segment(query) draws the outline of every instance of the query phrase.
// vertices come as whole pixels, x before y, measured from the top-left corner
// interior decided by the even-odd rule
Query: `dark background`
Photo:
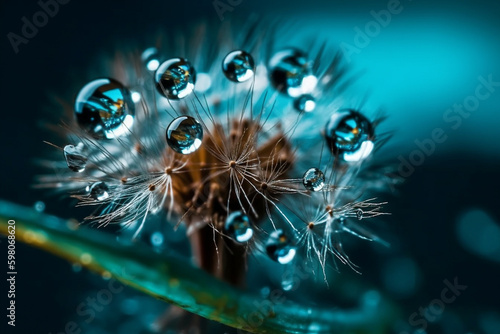
[[[392,215],[385,222],[385,235],[394,246],[388,251],[364,244],[352,250],[351,256],[362,268],[365,279],[400,302],[408,316],[439,296],[444,286],[443,280],[456,278],[468,287],[457,300],[446,308],[439,321],[429,326],[428,333],[500,333],[499,285],[500,241],[499,179],[500,161],[500,91],[494,93],[454,131],[441,119],[446,109],[474,93],[478,76],[500,78],[500,3],[495,1],[439,2],[413,0],[402,2],[404,9],[358,54],[352,56],[352,68],[365,72],[358,83],[370,92],[370,103],[383,106],[390,117],[385,126],[397,130],[385,158],[397,164],[400,155],[406,158],[417,148],[413,140],[428,138],[435,127],[443,127],[448,136],[396,192],[387,195]],[[73,1],[60,6],[58,14],[15,54],[6,36],[10,32],[20,33],[23,16],[31,17],[40,8],[35,1],[1,1],[1,79],[0,84],[2,153],[0,198],[31,206],[38,200],[45,200],[46,212],[69,218],[75,213],[60,201],[32,189],[33,177],[40,172],[34,160],[44,155],[48,147],[41,142],[51,136],[41,126],[42,121],[58,118],[49,107],[51,95],[71,96],[71,88],[82,84],[79,75],[92,67],[93,61],[102,52],[112,52],[117,45],[130,42],[142,44],[160,29],[178,28],[203,19],[219,21],[211,1]],[[60,333],[69,319],[77,319],[75,309],[80,302],[106,286],[106,281],[86,271],[77,272],[65,261],[18,243],[17,312],[16,333]],[[225,15],[225,20],[243,20],[252,13],[270,17],[288,18],[334,43],[353,43],[355,28],[371,20],[370,11],[386,9],[387,1],[244,1]],[[153,301],[148,301],[152,314],[162,306]],[[105,314],[110,322],[113,318],[111,309]],[[127,295],[141,295],[128,289]],[[6,307],[3,291],[1,308]]]

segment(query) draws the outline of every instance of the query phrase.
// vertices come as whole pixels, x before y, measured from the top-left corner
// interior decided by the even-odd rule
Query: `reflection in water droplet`
[[[307,94],[299,97],[295,99],[293,104],[295,109],[300,112],[311,112],[315,109],[316,105],[316,102],[313,96]]]
[[[255,65],[252,56],[248,53],[244,51],[240,50],[236,50],[229,53],[224,59],[222,65],[223,72],[228,79],[234,82],[243,82],[248,80],[253,77]]]
[[[305,188],[311,191],[319,191],[324,188],[325,181],[325,177],[322,171],[317,168],[309,168],[305,173],[303,177],[303,183]]]
[[[250,224],[250,221],[247,215],[240,211],[237,211],[232,213],[227,217],[224,228],[226,233],[233,239],[239,243],[243,243],[248,242],[252,238],[253,234],[253,230]]]
[[[187,116],[180,116],[172,121],[167,128],[166,133],[167,144],[175,151],[182,154],[189,154],[195,152],[201,145],[203,137],[203,127],[193,117]]]
[[[356,216],[358,220],[362,220],[363,218],[364,213],[362,209],[357,209],[356,212]]]
[[[77,146],[69,145],[65,146],[63,151],[66,162],[69,169],[75,172],[81,172],[85,170],[87,159],[83,152],[84,151],[84,147],[83,143],[79,143]]]
[[[131,127],[133,123],[135,111],[135,106],[129,90],[116,80],[107,78],[102,78],[90,82],[81,89],[75,101],[75,115],[77,123],[81,128],[92,136],[97,139],[109,139],[117,137],[127,132]]]
[[[181,58],[173,58],[162,63],[155,72],[155,79],[157,90],[169,99],[181,99],[189,95],[194,89],[196,78],[196,73],[194,68],[188,60]]]
[[[270,74],[270,80],[272,84],[277,90],[290,96],[291,97],[298,97],[302,95],[311,93],[317,85],[317,79],[312,73],[312,62],[308,59],[306,54],[296,49],[290,48],[276,53],[269,62]]]
[[[148,70],[152,72],[156,71],[160,64],[160,58],[158,50],[154,47],[152,47],[147,49],[142,53],[141,58],[142,61]]]
[[[372,140],[374,136],[374,131],[372,125],[368,119],[360,113],[353,110],[343,110],[334,113],[326,124],[325,133],[326,140],[332,153],[347,161],[358,161],[364,159],[371,153],[373,146]]]
[[[102,201],[106,200],[109,196],[109,192],[108,194],[109,189],[107,185],[103,182],[95,182],[95,183],[91,185],[89,189],[90,195],[93,198],[98,201]]]
[[[269,238],[266,244],[266,251],[269,257],[273,260],[282,264],[286,264],[292,261],[295,256],[296,252],[295,248],[291,244],[288,238],[282,230],[278,229],[270,234]]]

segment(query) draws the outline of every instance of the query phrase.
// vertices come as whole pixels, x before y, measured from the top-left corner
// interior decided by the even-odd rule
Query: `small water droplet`
[[[276,53],[269,62],[270,72],[270,80],[273,86],[279,91],[293,97],[298,97],[302,95],[311,93],[317,85],[317,79],[312,73],[312,63],[308,58],[306,54],[299,50],[291,48]]]
[[[309,94],[305,94],[295,99],[293,104],[295,109],[300,112],[311,112],[315,109],[316,105],[316,101],[315,101],[314,97]]]
[[[75,115],[77,123],[81,128],[92,136],[97,139],[110,139],[121,135],[127,131],[132,126],[135,112],[135,106],[130,93],[128,89],[116,80],[108,78],[101,78],[90,82],[81,89],[75,101]]]
[[[40,213],[44,211],[46,206],[45,207],[45,203],[42,201],[36,201],[34,205],[34,207],[35,211],[36,211]]]
[[[322,171],[317,168],[312,168],[308,169],[304,174],[303,179],[303,183],[305,188],[311,191],[319,191],[324,188],[325,182],[325,177]]]
[[[98,181],[100,182],[96,182],[90,186],[89,190],[90,194],[91,197],[98,201],[102,201],[106,200],[109,196],[109,192],[108,194],[109,189],[107,185],[103,182]]]
[[[360,113],[353,110],[343,110],[334,113],[326,124],[325,133],[326,140],[332,153],[347,161],[358,161],[364,159],[371,153],[373,146],[372,140],[374,136],[374,131],[371,122],[364,116]]]
[[[181,99],[189,95],[194,90],[196,79],[196,73],[194,68],[188,60],[181,58],[172,58],[162,63],[157,69],[155,73],[155,80],[158,91],[169,99]]]
[[[162,233],[158,231],[157,231],[153,233],[152,233],[150,238],[152,246],[158,247],[162,246],[163,242],[164,242],[164,238]]]
[[[254,76],[255,70],[254,71],[255,66],[253,58],[250,54],[244,51],[240,50],[235,50],[226,55],[223,61],[222,66],[223,72],[226,77],[230,80],[234,82],[243,82],[248,80]]]
[[[84,154],[84,147],[83,143],[80,143],[76,146],[70,145],[66,145],[63,150],[65,159],[67,164],[68,168],[74,172],[83,172],[85,169],[87,161],[87,157]]]
[[[364,213],[362,209],[357,209],[356,212],[356,216],[358,220],[362,220],[363,218]]]
[[[174,119],[167,128],[166,133],[167,144],[175,151],[182,154],[189,154],[195,152],[201,145],[203,137],[203,129],[200,123],[190,116],[181,116]]]
[[[236,211],[231,213],[227,218],[224,227],[226,232],[231,238],[240,243],[244,243],[248,241],[252,238],[253,234],[253,230],[250,224],[250,221],[247,215],[240,211]]]
[[[291,262],[295,256],[296,252],[295,248],[291,244],[288,238],[282,230],[278,229],[270,234],[269,238],[266,244],[266,251],[269,257],[274,261],[278,262],[282,264],[286,264]]]
[[[143,52],[141,56],[141,60],[148,70],[152,72],[156,71],[160,64],[160,56],[158,50],[154,47],[150,47]]]

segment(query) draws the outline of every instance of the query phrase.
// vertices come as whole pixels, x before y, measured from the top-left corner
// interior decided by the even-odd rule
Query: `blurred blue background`
[[[388,9],[388,1],[282,1],[244,0],[224,15],[224,20],[244,21],[251,14],[289,19],[305,37],[312,33],[334,45],[356,51],[345,54],[353,72],[362,74],[356,83],[362,100],[368,92],[367,106],[373,108],[381,106],[389,117],[382,127],[396,132],[383,157],[396,165],[419,156],[421,149],[415,142],[430,139],[434,130],[440,127],[447,139],[442,143],[437,143],[432,154],[424,154],[421,162],[394,193],[387,195],[392,216],[384,221],[382,235],[393,244],[389,250],[363,243],[352,247],[350,252],[352,260],[361,266],[364,280],[403,305],[403,323],[394,325],[395,334],[408,329],[407,318],[440,296],[446,279],[452,282],[455,277],[468,288],[434,320],[429,322],[427,333],[500,333],[500,317],[498,280],[500,276],[500,176],[500,86],[471,110],[469,116],[451,121],[445,117],[459,115],[448,111],[453,105],[473,102],[480,77],[500,82],[500,3],[496,1],[449,1],[403,0],[399,5],[400,13],[392,14],[386,27],[369,31],[370,36],[359,44],[359,29],[365,31],[375,19],[373,14]],[[122,43],[138,41],[160,29],[175,29],[203,19],[218,22],[219,17],[211,1],[72,1],[60,7],[58,12],[16,55],[7,37],[8,32],[20,33],[23,15],[29,17],[40,9],[36,1],[1,1],[0,23],[2,38],[1,50],[2,152],[0,197],[30,206],[44,199],[47,212],[66,217],[74,217],[74,212],[62,202],[32,189],[33,177],[40,172],[34,161],[46,151],[47,132],[41,127],[42,120],[58,118],[48,108],[52,94],[70,94],[73,86],[101,52],[111,52]],[[60,333],[68,320],[75,318],[75,310],[82,298],[104,287],[106,282],[90,273],[76,270],[66,262],[20,244],[18,287],[18,333]]]

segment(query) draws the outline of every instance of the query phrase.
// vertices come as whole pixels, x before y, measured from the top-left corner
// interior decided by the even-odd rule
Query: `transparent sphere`
[[[227,218],[224,227],[225,232],[229,236],[234,240],[240,243],[244,243],[249,241],[253,235],[253,230],[250,224],[250,221],[247,215],[240,211],[237,211],[230,214]]]
[[[309,95],[310,94],[305,94],[295,99],[293,104],[295,109],[300,112],[311,112],[315,109],[316,105],[316,101],[313,96]]]
[[[266,252],[270,259],[277,262],[282,264],[286,264],[292,261],[296,253],[296,249],[292,245],[288,238],[281,229],[272,232],[269,237],[266,244]]]
[[[253,77],[255,65],[252,56],[248,53],[244,51],[240,50],[236,50],[229,53],[224,59],[222,65],[223,72],[228,79],[234,82],[243,82],[248,80]]]
[[[189,154],[195,152],[201,145],[203,137],[203,129],[200,123],[192,117],[188,116],[181,116],[174,119],[167,128],[166,133],[166,139],[169,146],[176,152],[182,154]]]
[[[81,142],[77,146],[71,145],[66,145],[63,150],[64,155],[67,165],[69,169],[75,172],[83,172],[85,169],[87,161],[87,156],[83,154],[84,146]]]
[[[194,89],[196,80],[196,73],[194,68],[188,60],[181,58],[172,58],[162,63],[157,69],[155,73],[155,81],[157,90],[169,99],[181,99],[191,94]]]
[[[341,110],[333,114],[328,121],[325,128],[325,137],[328,145],[332,153],[347,161],[357,161],[366,158],[371,152],[373,148],[374,129],[370,121],[365,116],[358,112],[353,110]]]
[[[91,185],[89,190],[90,192],[90,196],[94,199],[98,201],[102,201],[106,200],[109,196],[109,189],[105,182],[96,182],[95,183]]]
[[[299,50],[291,48],[276,53],[269,61],[270,76],[270,80],[273,86],[279,91],[286,94],[291,97],[298,97],[302,95],[311,93],[317,85],[317,79],[312,72],[312,62],[308,59],[306,54]]]
[[[325,182],[325,177],[323,172],[317,168],[309,168],[305,173],[303,177],[303,183],[305,188],[311,191],[319,191],[324,188]]]
[[[82,88],[76,98],[74,110],[77,123],[82,129],[96,139],[111,139],[126,133],[133,123],[135,112],[135,106],[130,93],[128,89],[116,80],[108,78],[101,78],[90,82]]]

